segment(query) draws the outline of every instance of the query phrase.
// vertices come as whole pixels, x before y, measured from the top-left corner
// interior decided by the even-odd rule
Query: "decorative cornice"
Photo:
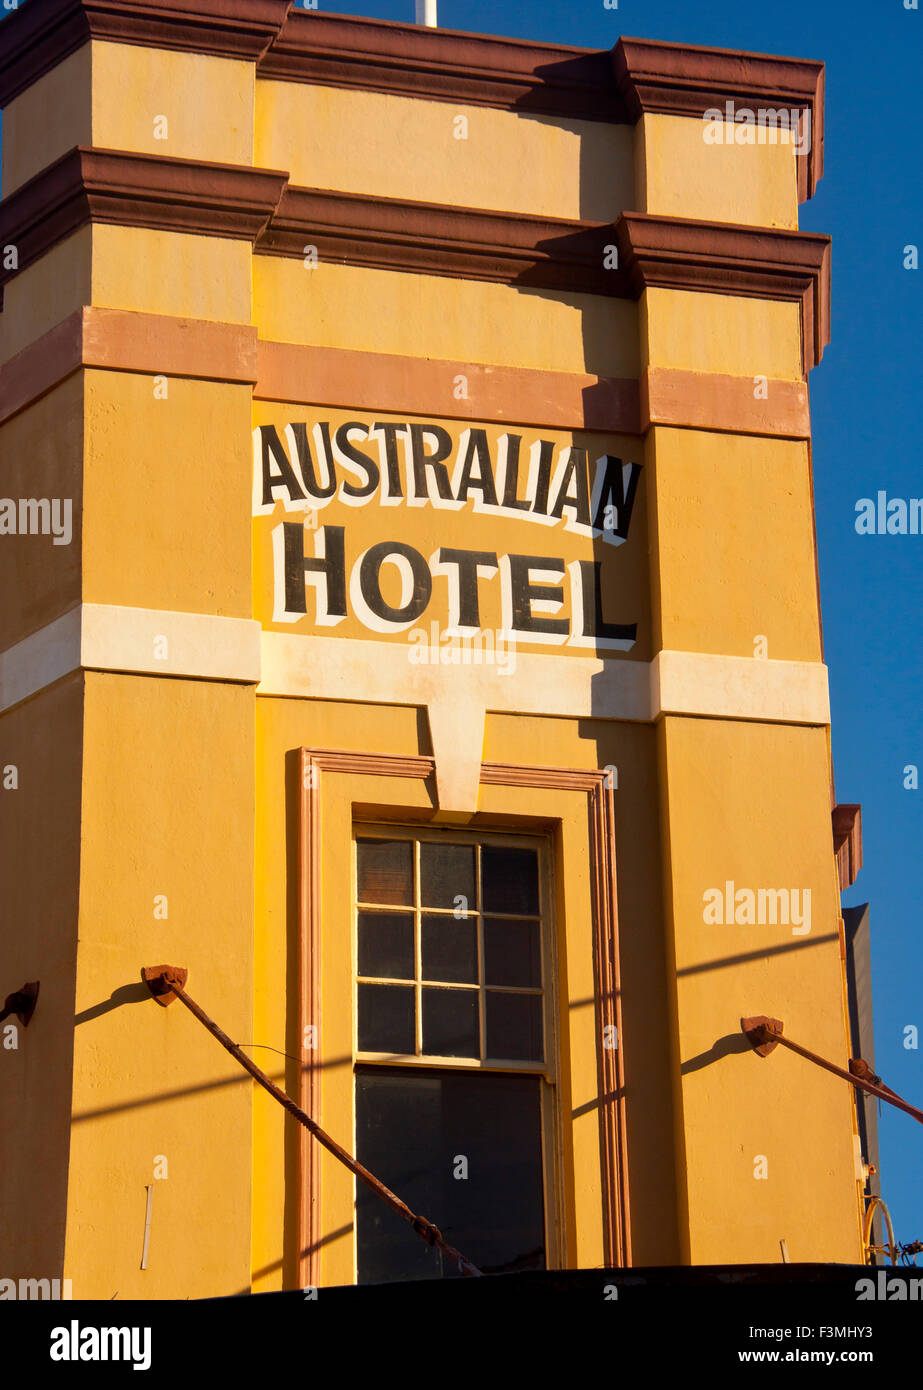
[[[823,172],[824,67],[821,62],[707,47],[625,38],[611,51],[548,44],[291,8],[293,0],[31,0],[4,23],[4,56],[0,58],[0,108],[91,38],[241,59],[257,63],[257,77],[348,88],[567,118],[612,123],[635,122],[647,111],[700,118],[710,108],[732,101],[736,107],[811,111],[811,150],[797,161],[800,197],[811,196]]]
[[[381,92],[390,94],[604,122],[625,122],[629,116],[613,82],[609,52],[534,42],[364,18],[328,15],[294,9],[258,67],[258,77]]]
[[[315,245],[320,259],[349,265],[473,279],[634,299],[650,286],[791,301],[801,305],[805,370],[818,363],[829,337],[830,238],[824,235],[625,213],[613,224],[553,219],[288,186],[269,226],[255,246],[258,253],[303,257],[306,244]],[[612,245],[618,247],[618,269],[606,269]]]
[[[737,109],[785,108],[811,112],[810,152],[799,160],[799,194],[802,199],[812,196],[823,171],[824,66],[823,62],[700,46],[686,46],[661,41],[621,38],[613,51],[613,67],[620,100],[633,122],[648,112],[703,118],[705,112],[731,101]]]
[[[367,195],[288,186],[269,226],[255,245],[258,253],[303,258],[306,244],[316,245],[319,259],[349,265],[482,280],[525,286],[625,297],[629,293],[627,279],[619,270],[605,270],[605,247],[614,243],[610,225],[385,198]]]
[[[611,225],[289,186],[284,172],[150,155],[76,147],[0,203],[0,244],[17,246],[20,271],[86,223],[104,223],[247,240],[260,254],[303,258],[306,245],[315,246],[322,262],[470,279],[564,292],[635,298],[650,286],[791,301],[801,306],[805,371],[818,362],[829,337],[830,238],[823,235],[626,213]],[[0,287],[18,272],[0,269]],[[615,247],[619,268],[606,269]]]
[[[804,373],[819,362],[830,335],[830,237],[820,234],[661,217],[631,212],[624,214],[614,226],[621,264],[636,296],[650,286],[797,302],[801,307]]]
[[[255,241],[278,203],[287,180],[285,172],[143,154],[76,147],[0,202],[0,244],[17,246],[19,271],[25,268],[78,229],[91,222],[131,226]],[[0,268],[0,287],[18,272]]]
[[[282,27],[293,0],[155,0],[31,0],[3,23],[3,55],[0,59],[0,109],[38,79],[91,39],[256,61],[264,54]]]

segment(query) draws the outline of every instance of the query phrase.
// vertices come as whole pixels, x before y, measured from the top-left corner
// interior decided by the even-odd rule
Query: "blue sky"
[[[833,338],[811,380],[816,510],[826,660],[830,671],[837,800],[862,803],[865,865],[846,903],[871,902],[877,1069],[891,1087],[918,1105],[923,1104],[923,1050],[904,1049],[904,1029],[913,1024],[923,1033],[923,920],[923,791],[903,788],[904,766],[923,766],[923,719],[920,714],[923,659],[923,536],[859,536],[854,528],[856,501],[885,489],[889,497],[923,497],[919,443],[923,435],[921,383],[921,272],[903,269],[903,247],[923,243],[919,101],[923,71],[923,11],[904,9],[904,0],[815,0],[750,6],[735,0],[620,0],[618,9],[606,9],[602,0],[439,0],[440,26],[591,47],[610,47],[621,34],[821,59],[826,63],[825,173],[814,199],[801,208],[801,227],[833,235]],[[882,1184],[899,1241],[923,1238],[923,1193],[918,1182],[923,1135],[911,1118],[885,1106],[880,1120]],[[322,11],[407,21],[414,18],[413,0],[329,0]]]

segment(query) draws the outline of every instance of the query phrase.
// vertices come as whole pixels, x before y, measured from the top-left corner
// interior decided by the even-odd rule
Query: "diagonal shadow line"
[[[830,933],[808,940],[801,940],[781,945],[745,952],[692,966],[682,967],[675,972],[677,977],[701,973],[724,968],[816,946],[829,942],[838,941],[838,933]]]
[[[305,1248],[301,1253],[302,1257],[310,1254],[339,1239],[351,1234],[354,1228],[353,1223],[348,1223],[328,1233],[315,1242]],[[282,1268],[284,1264],[284,1259],[280,1259],[251,1272],[251,1285],[230,1296],[246,1296],[252,1294],[252,1282]]]
[[[679,968],[676,972],[676,977],[696,974],[762,959],[838,940],[838,933],[830,933],[808,940],[803,939],[789,943],[740,953],[691,966]],[[618,997],[618,991],[605,991],[589,997],[569,1001],[567,1006],[569,1010],[598,1005],[604,1000]]]
[[[614,1103],[620,1099],[624,1093],[624,1088],[619,1088],[614,1091],[595,1097],[589,1101],[575,1108],[571,1112],[572,1118],[577,1118],[589,1113],[603,1105]]]
[[[74,1114],[71,1118],[71,1123],[78,1123],[86,1120],[129,1111],[147,1106],[151,1106],[188,1096],[212,1091],[225,1087],[246,1083],[255,1084],[252,1077],[242,1069],[240,1075],[234,1075],[211,1082],[207,1082],[117,1104]],[[320,1062],[320,1067],[332,1067],[353,1064],[351,1055]],[[274,1073],[267,1073],[270,1079],[284,1088],[285,1070]]]

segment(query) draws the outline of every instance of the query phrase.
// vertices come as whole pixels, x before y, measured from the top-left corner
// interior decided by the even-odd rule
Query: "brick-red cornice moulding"
[[[682,46],[662,41],[622,38],[613,51],[613,64],[619,96],[634,123],[646,112],[702,118],[705,111],[718,108],[723,114],[727,100],[737,109],[785,109],[811,112],[810,150],[797,160],[801,199],[812,196],[823,172],[824,104],[824,63],[817,61],[707,47]]]
[[[831,239],[828,235],[660,217],[627,211],[615,225],[616,243],[620,250],[620,263],[628,273],[632,293],[638,295],[649,286],[727,294],[793,302],[801,304],[804,372],[819,363],[830,336]]]
[[[30,0],[3,22],[3,48],[0,54],[0,109],[35,81],[91,39],[257,61],[279,33],[293,0]]]
[[[83,226],[94,222],[256,241],[277,206],[289,176],[284,172],[134,153],[76,147],[0,202],[0,245],[16,245],[20,271]],[[0,270],[0,284],[9,282],[16,271]]]
[[[3,24],[4,52],[0,59],[0,108],[91,38],[255,61],[259,77],[356,89],[582,120],[635,123],[645,111],[701,118],[705,111],[731,101],[736,107],[811,110],[811,152],[798,160],[800,196],[811,196],[822,173],[824,68],[821,62],[623,37],[613,50],[592,50],[297,9],[290,0],[31,0]]]
[[[624,271],[604,269],[605,246],[615,247],[613,225],[475,209],[289,186],[271,222],[256,243],[256,253],[301,258],[307,245],[316,246],[320,260],[355,266],[490,281],[527,287],[624,297],[631,293]]]
[[[293,9],[275,42],[258,65],[259,77],[326,85],[605,122],[628,122],[629,113],[614,84],[611,52],[512,39],[451,30]]]
[[[77,147],[0,203],[0,244],[17,246],[20,271],[85,224],[104,223],[248,240],[259,254],[301,259],[312,245],[321,261],[351,266],[490,281],[524,288],[636,298],[649,286],[790,301],[801,306],[805,370],[817,363],[829,338],[830,237],[815,234],[677,219],[627,212],[613,224],[557,219],[289,186],[285,172]],[[18,272],[0,270],[0,286]],[[606,269],[615,247],[619,268]]]

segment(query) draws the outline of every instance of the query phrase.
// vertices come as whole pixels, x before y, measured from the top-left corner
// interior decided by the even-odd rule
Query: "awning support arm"
[[[782,1021],[766,1016],[753,1016],[740,1019],[741,1028],[749,1043],[759,1055],[766,1056],[779,1044],[847,1081],[855,1087],[877,1097],[910,1115],[923,1124],[923,1112],[905,1101],[876,1077],[867,1063],[861,1058],[851,1059],[848,1072],[784,1036]]]
[[[156,1001],[165,1006],[178,997],[185,1006],[257,1082],[282,1105],[284,1109],[304,1126],[315,1139],[338,1159],[394,1211],[405,1220],[426,1243],[439,1249],[450,1258],[463,1275],[480,1277],[481,1271],[445,1240],[436,1226],[425,1218],[417,1215],[387,1187],[330,1136],[259,1068],[223,1031],[184,990],[188,971],[182,967],[159,966],[142,969],[142,977]]]

